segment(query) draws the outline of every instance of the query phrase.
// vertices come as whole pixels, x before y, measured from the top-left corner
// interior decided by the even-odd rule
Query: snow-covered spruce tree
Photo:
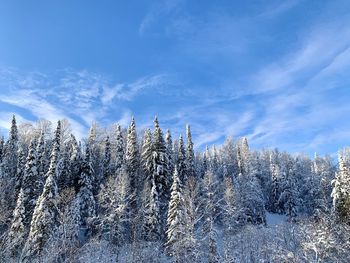
[[[186,167],[186,155],[182,135],[180,135],[178,143],[177,164],[176,162],[178,173],[181,183],[182,181],[184,185],[185,184],[187,180]]]
[[[90,129],[89,136],[87,142],[89,146],[90,163],[94,172],[93,174],[93,178],[91,178],[92,183],[93,187],[93,192],[95,196],[98,192],[100,188],[100,183],[102,180],[103,172],[102,174],[103,166],[102,161],[101,144],[99,139],[98,138],[98,128],[97,123],[93,123]]]
[[[185,215],[185,211],[184,202],[182,194],[182,186],[178,175],[177,168],[175,167],[171,189],[171,195],[169,205],[167,220],[167,227],[166,234],[167,238],[166,247],[168,252],[170,256],[174,257],[175,262],[184,262],[186,253],[184,246],[185,240],[184,240],[186,228]]]
[[[18,131],[15,117],[13,114],[11,129],[10,127],[9,137],[5,145],[5,150],[4,163],[6,164],[5,168],[6,167],[5,171],[9,177],[10,178],[14,178],[17,172],[18,154],[18,140],[19,142],[18,135]]]
[[[279,186],[280,188],[280,194],[278,202],[282,208],[282,209],[287,216],[290,221],[294,221],[297,215],[298,197],[297,186],[296,182],[297,178],[296,174],[298,172],[294,166],[293,168],[293,164],[289,164],[292,162],[286,158],[285,159],[284,166],[284,170],[283,177],[281,181]]]
[[[104,184],[107,179],[108,178],[112,175],[114,171],[112,162],[111,157],[111,145],[110,141],[109,136],[107,136],[104,143],[105,149],[104,153],[103,166],[103,175],[100,183],[103,184]]]
[[[80,202],[81,224],[83,227],[87,227],[90,219],[96,215],[96,204],[95,199],[93,193],[93,184],[94,172],[91,161],[90,151],[89,144],[87,144],[86,147],[85,157],[82,163],[80,177],[78,182],[79,186],[78,199],[79,197]]]
[[[15,194],[17,198],[17,196],[20,190],[22,183],[24,172],[24,167],[26,163],[26,155],[24,147],[23,147],[20,143],[18,147],[17,160],[17,169],[15,183]],[[33,142],[34,144],[34,141]]]
[[[57,164],[59,165],[58,170],[59,171],[57,184],[59,191],[60,192],[65,189],[69,188],[72,181],[72,177],[71,176],[72,174],[70,170],[70,161],[67,149],[67,147],[65,147],[61,152],[61,159],[59,163]]]
[[[242,205],[246,210],[246,218],[249,223],[258,224],[263,224],[266,222],[265,213],[265,202],[261,187],[258,178],[260,177],[261,169],[259,156],[256,152],[252,152],[247,163],[249,173],[245,176],[239,178],[240,183],[242,200],[241,199]]]
[[[46,176],[45,184],[43,190],[36,203],[31,222],[29,235],[21,257],[23,262],[31,262],[41,253],[44,246],[50,237],[55,231],[58,225],[58,216],[59,212],[57,206],[58,193],[57,182],[57,177],[59,173],[57,166],[60,156],[60,133],[61,125],[59,120],[58,122],[55,134],[54,143],[50,160],[50,166]]]
[[[5,147],[4,142],[4,138],[2,135],[0,138],[0,163],[3,161],[4,151],[5,150],[4,145]]]
[[[116,171],[121,168],[124,163],[124,141],[121,127],[118,123],[117,128],[116,134],[115,151],[116,158],[115,161],[115,169]]]
[[[176,139],[175,139],[172,144],[173,160],[174,168],[177,163],[178,161],[179,143],[177,139]]]
[[[154,121],[153,146],[153,163],[154,169],[153,167],[154,178],[156,185],[159,198],[160,207],[160,211],[161,229],[165,228],[166,222],[165,224],[168,204],[169,200],[170,181],[170,176],[168,169],[168,160],[167,156],[165,140],[164,141],[163,133],[159,125],[157,116]]]
[[[229,177],[232,181],[233,177],[238,177],[237,165],[236,148],[236,147],[231,137],[227,137],[229,138],[226,138],[225,142],[222,147],[221,150],[222,166],[223,164],[224,174],[223,172],[224,177]]]
[[[15,186],[21,185],[19,180],[22,178],[17,178],[18,151],[18,133],[16,120],[14,115],[12,119],[12,124],[10,130],[8,139],[5,144],[4,149],[3,160],[0,167],[1,171],[0,176],[0,206],[2,215],[7,215],[6,218],[11,218],[10,214],[11,215],[16,203],[16,199],[19,189],[15,190]],[[6,223],[10,223],[9,219]]]
[[[41,131],[37,145],[36,150],[36,160],[37,158],[36,164],[38,175],[38,177],[39,193],[41,193],[43,188],[45,175],[46,170],[45,169],[45,162],[46,164],[45,155],[45,146],[44,133]]]
[[[23,246],[28,235],[33,212],[37,198],[38,198],[41,192],[41,181],[38,175],[37,166],[36,152],[35,145],[35,140],[33,139],[30,144],[29,151],[23,177],[22,184],[19,196],[17,200],[16,207],[14,211],[13,218],[10,230],[9,235],[8,235],[12,252],[17,256],[20,250]]]
[[[223,215],[223,258],[224,262],[238,262],[237,251],[237,241],[239,238],[238,236],[244,227],[246,223],[246,209],[242,201],[242,197],[239,191],[238,177],[233,179],[225,176],[223,191],[224,189],[223,199],[223,203],[222,207]]]
[[[78,143],[74,135],[72,134],[71,134],[69,142],[68,141],[69,147],[69,155],[70,163],[71,181],[69,185],[70,187],[74,187],[77,193],[79,189],[79,184],[78,182],[80,177],[81,171],[81,166],[82,160],[81,151]]]
[[[243,137],[239,143],[238,148],[240,148],[241,161],[242,161],[241,165],[242,169],[242,174],[247,174],[249,171],[249,160],[250,152],[247,138],[245,137]]]
[[[143,236],[146,241],[156,242],[161,240],[161,219],[160,212],[159,195],[157,189],[155,180],[153,175],[151,181],[146,181],[146,183],[144,191],[144,195],[146,195],[146,199],[143,203],[145,203],[143,221],[144,219],[143,228]]]
[[[203,217],[204,221],[203,222],[203,250],[206,254],[205,258],[207,258],[209,263],[220,262],[220,257],[218,253],[217,242],[217,230],[215,226],[215,222],[218,215],[217,212],[217,208],[219,205],[219,201],[217,197],[217,181],[214,174],[212,170],[208,170],[205,175],[203,183],[205,204],[204,206]]]
[[[135,192],[138,186],[139,182],[139,176],[140,162],[139,149],[137,137],[136,126],[134,118],[133,117],[130,125],[128,129],[127,137],[127,141],[125,157],[126,168],[130,178],[130,182],[131,190]]]
[[[187,145],[186,154],[186,171],[187,177],[190,177],[195,176],[195,162],[194,164],[195,158],[193,144],[192,140],[192,136],[190,128],[190,125],[187,125],[186,128]]]
[[[331,195],[332,191],[332,183],[331,183],[335,176],[336,172],[336,167],[333,163],[333,159],[329,156],[326,156],[323,158],[318,157],[315,161],[317,163],[317,167],[314,172],[317,174],[315,176],[319,182],[317,186],[319,189],[319,202],[316,206],[314,212],[318,216],[323,213],[327,214],[331,211],[332,207],[332,199]]]
[[[150,181],[152,177],[153,173],[154,166],[153,163],[153,151],[152,134],[150,129],[147,129],[144,134],[143,142],[142,146],[141,159],[142,167],[145,175],[144,179]]]
[[[217,177],[221,180],[222,178],[221,174],[220,167],[219,159],[217,149],[215,145],[214,144],[211,150],[212,154],[211,152],[210,165],[210,169],[213,171],[215,171]]]
[[[344,160],[345,150],[343,153],[341,152],[338,153],[339,170],[337,174],[336,173],[336,178],[332,181],[333,189],[331,195],[333,199],[333,209],[335,217],[338,222],[342,222],[350,224],[350,215],[349,217],[350,211],[350,170],[348,160]]]
[[[175,165],[175,158],[174,154],[173,143],[171,133],[169,129],[168,128],[165,138],[166,145],[166,149],[168,160],[168,170],[170,174],[173,174],[174,169]]]
[[[234,185],[231,179],[227,177],[224,180],[224,186],[223,205],[224,217],[223,221],[226,235],[230,236],[237,231],[240,226],[241,226],[241,222],[239,220],[240,216],[243,212],[242,209],[242,205],[238,202],[241,201],[236,189],[237,185]]]
[[[277,165],[273,155],[271,153],[270,158],[270,170],[272,181],[271,187],[270,206],[270,210],[275,213],[280,213],[282,212],[282,208],[280,206],[279,201],[281,189],[280,188],[280,171],[278,165]]]
[[[142,188],[140,177],[140,157],[138,141],[137,136],[136,125],[133,117],[127,132],[126,149],[125,153],[125,157],[126,171],[129,177],[131,197],[129,210],[130,216],[131,236],[131,240],[133,244],[139,240],[140,230],[140,226],[139,219],[140,212],[138,208],[140,200],[139,199],[139,194]]]
[[[296,200],[296,192],[294,188],[295,186],[292,181],[293,180],[285,179],[282,184],[281,189],[282,187],[282,191],[280,196],[279,203],[283,203],[284,209],[284,210],[290,221],[294,221],[297,215]]]

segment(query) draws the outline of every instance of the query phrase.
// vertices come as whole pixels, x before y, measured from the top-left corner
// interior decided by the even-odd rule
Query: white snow
[[[279,214],[269,213],[267,211],[266,216],[266,222],[268,226],[273,226],[282,224],[286,222],[287,220],[287,216],[285,215],[281,215]]]

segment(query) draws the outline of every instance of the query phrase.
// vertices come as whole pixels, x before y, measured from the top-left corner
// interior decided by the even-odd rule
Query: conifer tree
[[[146,183],[145,195],[148,195],[145,207],[144,216],[143,233],[146,241],[159,241],[161,237],[161,224],[160,211],[159,196],[156,185],[154,177],[152,177],[151,181]]]
[[[18,135],[18,130],[15,116],[13,114],[12,122],[9,134],[9,137],[6,143],[5,148],[5,154],[6,172],[10,178],[14,178],[16,173],[17,173],[18,153],[18,140],[19,142]]]
[[[149,128],[145,132],[142,146],[141,161],[146,180],[151,180],[153,173],[154,166],[153,163],[153,151],[152,134]]]
[[[186,161],[186,171],[187,177],[194,177],[195,175],[195,162],[194,164],[195,159],[193,145],[191,132],[189,124],[188,126],[187,124],[186,129],[187,142]]]
[[[97,131],[98,127],[96,122],[94,122],[91,127],[90,129],[89,136],[87,142],[89,149],[89,155],[90,161],[89,159],[92,168],[94,172],[92,175],[91,182],[92,182],[93,190],[94,195],[97,194],[100,188],[100,182],[102,181],[103,171],[102,156],[100,144],[100,142],[97,136]]]
[[[12,122],[10,130],[8,139],[5,144],[4,149],[3,160],[1,164],[0,185],[1,204],[0,207],[3,208],[3,212],[13,213],[12,212],[16,204],[16,200],[20,186],[21,182],[21,178],[17,177],[18,152],[18,144],[19,146],[18,137],[18,131],[15,117],[13,114]]]
[[[72,181],[72,174],[70,170],[70,161],[67,149],[67,147],[65,147],[62,151],[58,169],[59,172],[58,177],[58,183],[57,181],[59,192],[60,192],[65,189],[66,189],[71,186],[70,185]]]
[[[204,247],[208,260],[208,262],[213,263],[219,262],[220,258],[218,253],[217,244],[217,231],[214,225],[216,219],[218,215],[217,212],[217,208],[219,204],[219,200],[217,198],[217,181],[212,171],[208,170],[205,175],[203,184],[204,188],[204,195],[205,203],[203,215],[204,216],[203,229],[203,235]]]
[[[344,222],[350,224],[350,218],[349,214],[350,208],[350,170],[348,162],[344,158],[343,153],[339,152],[338,154],[339,170],[337,174],[336,173],[336,178],[332,182],[333,188],[332,192],[333,204],[333,209],[336,220],[340,222]]]
[[[17,201],[9,234],[9,239],[11,243],[12,248],[10,249],[14,250],[22,248],[26,239],[28,235],[33,212],[37,198],[38,198],[41,192],[41,181],[38,174],[37,165],[37,159],[35,145],[35,139],[31,140],[26,164],[25,166],[21,189]],[[15,254],[19,252],[12,251],[16,253]]]
[[[26,163],[26,156],[24,148],[22,145],[19,145],[18,149],[17,158],[17,168],[15,184],[15,192],[16,198],[18,194],[22,184],[24,172],[24,167]],[[34,141],[33,142],[34,144]]]
[[[130,125],[128,129],[127,140],[126,151],[125,155],[126,167],[128,173],[130,177],[130,183],[132,191],[136,191],[139,181],[139,165],[140,161],[138,144],[137,137],[136,126],[134,118],[133,117]]]
[[[177,165],[178,174],[181,182],[186,183],[187,179],[186,168],[186,157],[184,145],[183,139],[181,134],[178,142],[178,147],[177,162],[176,167]]]
[[[153,167],[154,178],[156,185],[159,198],[160,206],[161,219],[162,221],[166,219],[166,212],[168,204],[169,198],[170,180],[169,177],[170,177],[168,169],[168,160],[166,150],[166,145],[164,140],[163,133],[159,125],[158,118],[157,120],[157,116],[154,121],[153,146],[153,163],[154,169]]]
[[[247,174],[249,172],[248,167],[249,169],[249,162],[250,152],[247,138],[245,137],[243,137],[239,146],[240,150],[241,158],[242,164],[241,162],[243,174]]]
[[[111,145],[110,140],[108,135],[105,140],[105,150],[103,162],[103,175],[102,180],[100,183],[104,184],[105,181],[113,174],[113,170],[111,156]]]
[[[96,206],[95,199],[93,193],[93,184],[94,172],[91,161],[89,143],[86,146],[85,158],[82,164],[80,177],[78,182],[79,188],[78,197],[80,201],[80,208],[82,224],[83,226],[87,226],[89,220],[96,215]]]
[[[283,212],[281,210],[281,208],[279,203],[280,193],[280,175],[279,168],[273,159],[272,153],[270,156],[270,171],[272,179],[271,192],[271,199],[270,203],[272,212],[279,213]]]
[[[181,191],[182,186],[178,174],[176,166],[175,168],[173,178],[173,182],[171,188],[171,195],[170,199],[167,220],[167,231],[166,229],[167,240],[166,245],[168,253],[175,258],[175,262],[184,262],[185,250],[183,246],[184,245],[185,229],[186,231],[185,224],[186,224],[185,219],[184,202],[183,197]]]
[[[80,147],[74,135],[72,134],[71,134],[69,142],[69,151],[70,165],[71,179],[70,186],[75,188],[76,192],[79,190],[79,184],[78,182],[80,177],[81,171],[81,167],[82,159]]]
[[[36,165],[38,174],[38,178],[39,192],[41,193],[43,188],[45,176],[45,162],[46,164],[45,155],[45,144],[44,135],[43,131],[41,131],[36,149],[36,153],[37,159]]]
[[[47,241],[57,228],[58,224],[58,216],[59,212],[57,206],[58,195],[57,180],[58,173],[57,166],[60,156],[60,141],[61,125],[59,120],[55,134],[54,143],[50,160],[50,166],[46,176],[45,184],[43,190],[36,203],[34,210],[30,228],[29,236],[22,254],[22,260],[25,262],[32,262],[34,258],[40,254]]]
[[[173,145],[172,137],[169,129],[168,128],[165,139],[166,143],[166,149],[168,160],[168,170],[170,174],[173,174],[175,165],[175,159]]]
[[[121,168],[124,163],[124,142],[123,135],[121,129],[121,127],[118,123],[117,127],[116,138],[116,146],[115,153],[116,151],[115,169],[116,171]]]
[[[4,148],[4,138],[5,137],[1,136],[0,141],[0,164],[3,160],[4,152],[5,149]]]

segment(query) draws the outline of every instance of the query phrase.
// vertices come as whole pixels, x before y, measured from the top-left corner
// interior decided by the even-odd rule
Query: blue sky
[[[81,137],[85,135],[91,123],[95,120],[103,125],[119,122],[126,126],[134,114],[139,128],[151,126],[154,115],[158,114],[162,127],[172,129],[175,137],[184,132],[185,123],[191,124],[196,146],[201,148],[208,144],[221,144],[227,134],[234,137],[247,136],[253,148],[274,147],[293,152],[318,153],[333,153],[350,143],[350,1],[315,1],[307,0],[263,1],[186,1],[182,0],[148,1],[137,0],[121,1],[5,1],[0,2],[0,125],[2,132],[6,134],[12,112],[16,114],[20,122],[33,121],[44,118],[54,121],[63,117],[69,119],[76,133]]]

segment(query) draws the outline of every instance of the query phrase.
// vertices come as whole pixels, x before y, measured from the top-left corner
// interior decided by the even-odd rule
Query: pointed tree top
[[[133,130],[136,129],[136,124],[134,116],[132,116],[131,122],[129,128],[129,130]]]

